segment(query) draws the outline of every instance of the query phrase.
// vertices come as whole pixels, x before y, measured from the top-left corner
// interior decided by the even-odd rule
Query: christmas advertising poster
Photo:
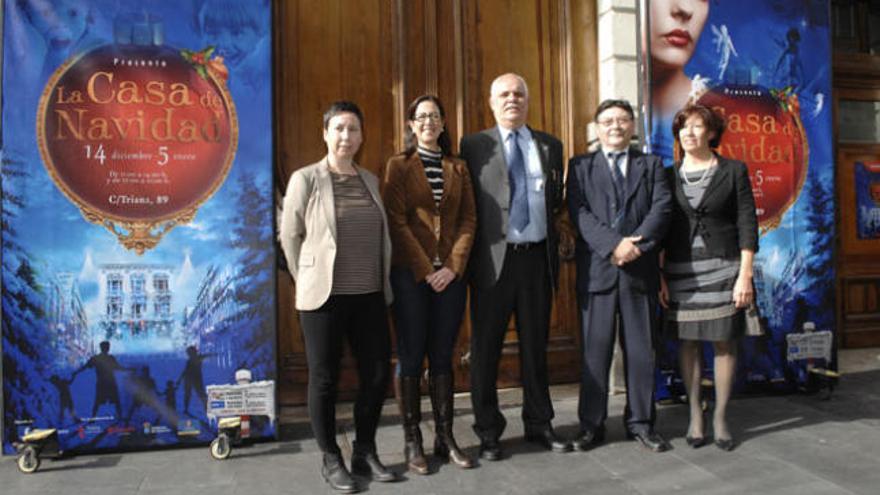
[[[869,163],[855,162],[854,176],[856,196],[856,224],[857,238],[867,240],[880,238],[880,163]]]
[[[234,383],[237,370],[248,370],[256,383],[275,380],[274,256],[271,172],[272,142],[270,1],[266,0],[11,0],[4,2],[2,97],[2,246],[3,452],[13,453],[13,443],[35,428],[56,428],[63,450],[89,451],[110,448],[133,448],[207,441],[216,436],[216,424],[208,419],[206,386]],[[275,424],[257,419],[250,421],[253,436],[274,436]]]
[[[741,339],[737,375],[740,387],[787,389],[803,384],[808,379],[805,363],[788,355],[786,335],[795,332],[834,332],[834,266],[832,261],[834,226],[834,172],[832,145],[829,3],[821,0],[758,0],[693,2],[686,29],[675,27],[676,12],[672,2],[661,0],[642,3],[649,17],[645,37],[646,62],[650,71],[649,114],[646,119],[648,149],[661,156],[670,167],[675,160],[672,118],[688,102],[698,102],[719,111],[728,122],[717,153],[746,162],[748,166],[760,230],[759,249],[755,259],[754,280],[758,310],[765,322],[766,336]],[[677,374],[675,343],[666,342],[660,361],[663,378],[657,393],[662,397],[684,391]],[[711,346],[705,346],[707,370],[711,375]]]

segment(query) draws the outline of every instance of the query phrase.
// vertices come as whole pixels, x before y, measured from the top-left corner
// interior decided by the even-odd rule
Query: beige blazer
[[[284,199],[279,229],[279,240],[296,287],[296,309],[306,311],[318,309],[328,300],[333,284],[333,271],[337,244],[336,220],[332,182],[326,157],[321,161],[299,169],[291,176]],[[364,182],[370,194],[382,213],[383,223],[383,282],[386,305],[392,303],[392,294],[389,279],[391,260],[391,245],[386,216],[379,192],[379,182],[374,174],[358,166],[354,167]]]

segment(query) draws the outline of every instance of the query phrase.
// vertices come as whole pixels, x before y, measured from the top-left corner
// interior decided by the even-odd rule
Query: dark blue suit
[[[651,430],[653,421],[654,361],[653,338],[656,324],[657,296],[659,285],[658,251],[667,229],[671,211],[671,197],[661,159],[630,148],[625,179],[626,186],[623,196],[624,217],[615,227],[611,226],[617,212],[617,197],[608,161],[601,151],[570,159],[567,185],[569,213],[579,233],[576,246],[577,282],[583,341],[583,369],[579,407],[579,419],[583,430],[602,429],[607,415],[608,375],[613,351],[615,319],[619,317],[620,336],[626,364],[627,388],[627,410],[626,427],[632,432]],[[610,257],[623,237],[642,236],[642,240],[637,244],[642,253],[639,258],[621,267],[611,264]]]

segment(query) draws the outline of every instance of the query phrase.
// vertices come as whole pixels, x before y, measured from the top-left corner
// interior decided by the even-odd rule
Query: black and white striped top
[[[442,153],[434,151],[418,146],[417,150],[424,167],[427,178],[432,190],[435,203],[438,207],[442,197],[444,184],[443,180],[442,159]]]
[[[360,176],[331,173],[337,229],[337,250],[334,262],[332,295],[364,294],[382,291],[382,259],[383,221],[381,213]]]

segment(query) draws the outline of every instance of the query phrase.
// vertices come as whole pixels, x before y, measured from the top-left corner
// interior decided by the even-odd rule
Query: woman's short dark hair
[[[699,116],[710,133],[714,132],[714,136],[708,143],[710,148],[717,148],[720,144],[721,138],[726,127],[726,123],[723,117],[716,111],[706,106],[698,104],[690,104],[678,111],[673,118],[672,127],[672,131],[676,142],[680,149],[681,146],[679,134],[680,130],[685,126],[685,122],[692,116]]]
[[[363,114],[359,107],[354,102],[342,100],[332,103],[323,114],[323,127],[326,131],[329,125],[329,121],[334,117],[342,113],[353,113],[357,118],[362,129],[363,127]]]
[[[445,110],[440,99],[436,96],[427,94],[418,97],[409,105],[406,111],[406,118],[407,122],[415,120],[417,108],[422,102],[429,101],[434,103],[438,108],[441,118],[445,121],[446,117]],[[410,155],[416,152],[418,143],[417,139],[409,125],[405,125],[404,148],[405,154]],[[438,138],[438,144],[444,156],[451,156],[452,152],[451,147],[451,139],[444,124],[444,126]]]

